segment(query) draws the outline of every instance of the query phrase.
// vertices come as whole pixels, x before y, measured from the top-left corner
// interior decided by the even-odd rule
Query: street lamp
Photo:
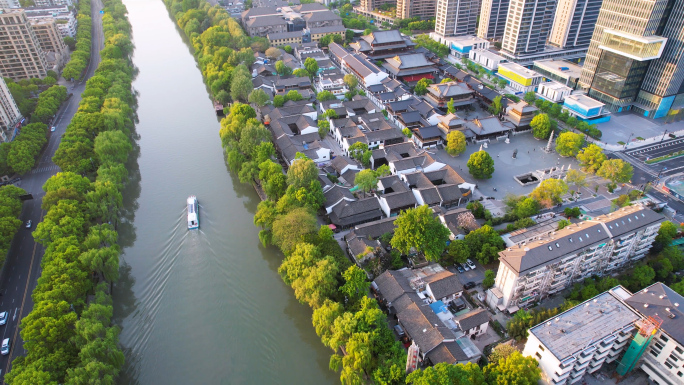
[[[664,138],[668,131],[666,129],[665,131],[662,138],[661,139],[661,143],[664,139]]]
[[[630,135],[627,141],[623,147],[623,151],[629,143],[629,142],[631,138],[634,134],[633,133],[631,134]]]

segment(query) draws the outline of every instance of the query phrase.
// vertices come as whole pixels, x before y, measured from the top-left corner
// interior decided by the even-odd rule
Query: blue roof
[[[441,313],[444,312],[449,312],[445,304],[440,300],[430,304],[430,306],[435,314]]]

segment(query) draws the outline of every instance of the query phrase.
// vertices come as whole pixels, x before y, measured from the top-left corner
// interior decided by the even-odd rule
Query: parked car
[[[453,264],[459,273],[464,273],[465,271],[462,266],[458,263]]]
[[[470,281],[463,285],[464,289],[470,289],[475,287],[477,285],[474,282]]]
[[[32,221],[30,220],[28,220],[26,224],[26,228],[31,228],[32,226]]]
[[[462,298],[455,298],[449,305],[450,310],[455,313],[466,308],[466,305]]]
[[[2,342],[2,344],[0,348],[0,353],[3,355],[8,355],[10,350],[10,340],[9,338],[5,338]]]
[[[56,126],[52,126],[50,130],[52,132],[54,132],[56,130]]]
[[[7,321],[8,317],[8,313],[6,312],[1,312],[0,315],[0,325],[5,325]]]
[[[468,258],[466,262],[467,264],[470,268],[471,269],[475,270],[476,268],[475,264],[474,263],[474,262],[469,259]]]
[[[402,338],[405,336],[405,333],[401,325],[398,324],[394,326],[394,330],[399,337]]]

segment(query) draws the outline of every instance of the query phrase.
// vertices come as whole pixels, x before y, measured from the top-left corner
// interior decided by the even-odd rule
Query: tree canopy
[[[571,132],[562,132],[556,140],[556,150],[560,156],[577,156],[580,150],[584,143],[584,139],[582,135]]]
[[[423,205],[416,208],[403,211],[397,218],[395,222],[396,230],[391,242],[392,246],[405,254],[409,253],[412,248],[419,252],[424,254],[427,259],[431,261],[437,261],[446,247],[446,243],[449,238],[450,231],[433,215],[432,211],[427,205]]]
[[[466,139],[464,134],[460,131],[455,130],[447,133],[447,143],[446,150],[449,155],[456,156],[462,154],[466,149]]]
[[[568,189],[567,185],[563,180],[550,178],[544,180],[530,193],[530,197],[534,199],[545,207],[549,207],[555,204],[558,204],[562,202],[562,196],[567,193]]]
[[[549,118],[547,114],[539,114],[533,118],[530,124],[532,128],[533,132],[533,136],[538,139],[548,139],[550,135],[551,131],[551,123]]]
[[[607,158],[602,149],[598,146],[594,144],[590,144],[581,150],[576,156],[581,166],[586,172],[593,173],[597,172],[600,168],[602,164]]]
[[[491,178],[494,171],[494,161],[488,153],[483,150],[472,153],[467,163],[469,172],[474,178],[479,179],[487,179]]]

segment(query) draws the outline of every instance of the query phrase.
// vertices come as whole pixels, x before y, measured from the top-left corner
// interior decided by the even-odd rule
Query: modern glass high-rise
[[[480,14],[480,21],[478,27],[477,36],[481,38],[492,40],[501,40],[505,29],[508,10],[510,0],[483,0],[482,2]]]
[[[543,51],[552,25],[556,4],[556,0],[511,0],[508,11],[502,45],[502,50],[506,53],[513,55],[520,55],[534,53]]]
[[[571,48],[588,47],[591,39],[601,6],[603,0],[559,0],[556,10],[553,25],[549,37],[549,44],[561,48]]]
[[[684,0],[604,0],[590,44],[580,80],[580,85],[587,90],[590,96],[603,102],[610,111],[617,112],[632,109],[645,116],[655,118],[679,114],[684,108]]]
[[[477,20],[480,10],[480,0],[438,0],[437,4],[435,26],[435,32],[440,35],[445,37],[452,36],[458,36],[475,35],[476,32]]]

